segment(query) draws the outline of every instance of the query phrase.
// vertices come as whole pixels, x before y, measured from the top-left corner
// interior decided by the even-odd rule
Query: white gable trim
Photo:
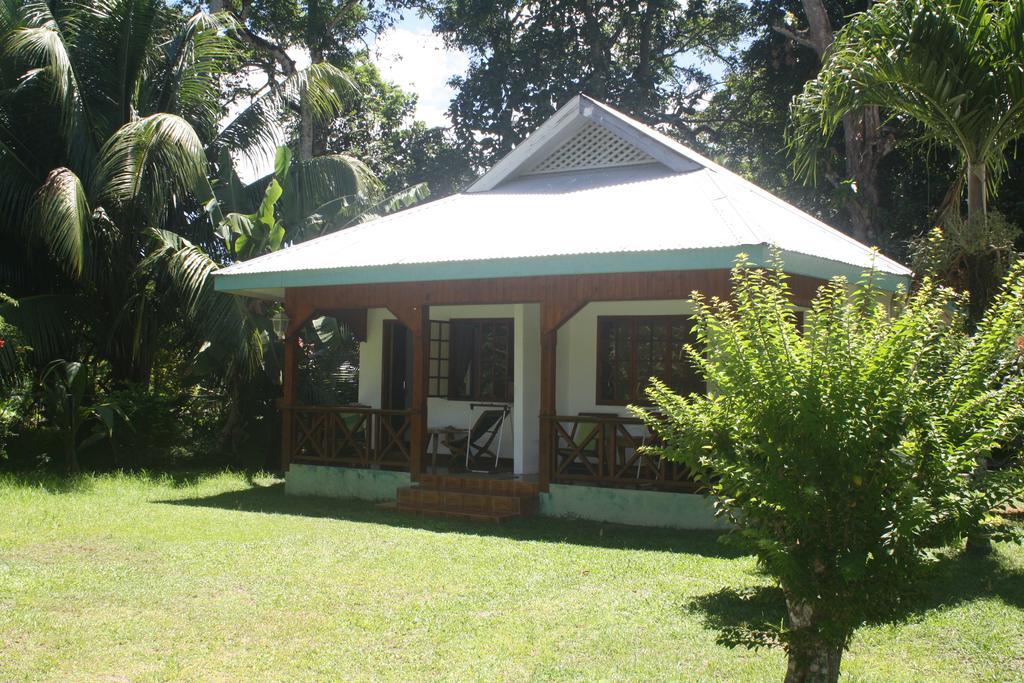
[[[631,125],[628,118],[609,108],[603,107],[586,96],[577,95],[562,107],[518,146],[464,191],[470,193],[490,191],[505,181],[529,172],[574,135],[589,122],[596,123],[663,165],[676,172],[688,172],[700,169],[702,164],[655,137],[644,127]]]

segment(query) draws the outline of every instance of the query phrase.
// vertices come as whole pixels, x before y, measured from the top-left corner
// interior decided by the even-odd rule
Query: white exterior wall
[[[382,399],[383,351],[383,324],[385,320],[394,320],[395,316],[387,308],[372,308],[367,310],[367,341],[359,343],[359,403],[376,408],[380,408]]]
[[[430,308],[430,320],[448,320],[460,318],[510,318],[514,320],[514,367],[515,377],[514,400],[511,417],[505,424],[500,456],[513,459],[516,474],[530,474],[538,472],[540,389],[539,304],[508,304],[504,305],[436,306]],[[583,412],[613,412],[627,417],[626,407],[597,405],[596,398],[597,349],[597,317],[603,315],[690,315],[694,308],[688,300],[667,301],[595,302],[587,305],[559,329],[556,355],[556,410],[561,415],[573,415]],[[385,308],[375,308],[368,311],[367,341],[360,344],[359,402],[374,407],[381,407],[383,322],[395,317]],[[428,398],[428,427],[469,426],[474,417],[468,401],[453,401],[442,398]]]
[[[513,417],[513,430],[515,434],[515,474],[536,474],[539,470],[540,365],[540,308],[538,304],[517,304],[515,322],[515,387]]]
[[[383,369],[383,322],[396,318],[385,308],[368,309],[367,332],[367,341],[360,343],[359,402],[378,409],[381,405],[381,388]],[[434,306],[430,307],[430,320],[444,321],[456,318],[509,318],[515,320],[514,344],[515,362],[515,389],[517,398],[520,391],[522,365],[520,361],[520,329],[525,327],[519,323],[527,306],[519,304],[502,305]],[[431,397],[428,401],[428,427],[442,427],[446,426],[469,427],[481,410],[470,411],[470,401],[452,401],[447,399]],[[518,402],[513,408],[511,419],[506,419],[500,450],[501,457],[515,460],[517,473],[525,459],[520,450],[516,448],[513,426],[517,420]],[[535,326],[532,336],[537,337],[536,384],[539,380],[539,328]],[[535,314],[535,324],[539,326],[539,314]],[[527,461],[531,456],[536,463],[537,454],[525,457]],[[529,444],[529,432],[523,443]],[[538,439],[534,436],[534,451]],[[529,368],[529,358],[525,358],[526,363]],[[536,399],[539,404],[539,388]],[[534,408],[535,417],[539,412]]]
[[[623,406],[598,405],[596,400],[597,378],[597,316],[632,315],[690,315],[693,311],[693,304],[688,300],[656,300],[658,301],[590,302],[559,329],[556,350],[556,410],[559,415],[575,415],[581,412],[599,412],[616,413],[622,416],[629,416],[628,410]]]

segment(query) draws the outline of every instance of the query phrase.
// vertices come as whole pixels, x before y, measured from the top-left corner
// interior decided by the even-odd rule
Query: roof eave
[[[738,254],[744,253],[754,265],[769,265],[771,248],[763,243],[725,247],[637,252],[619,252],[427,263],[418,263],[292,271],[222,274],[215,276],[215,290],[263,298],[280,298],[286,288],[435,281],[549,276],[722,269],[733,267]],[[827,280],[840,275],[852,282],[858,281],[867,268],[784,250],[781,254],[787,272]],[[879,272],[878,286],[890,292],[909,285],[911,273]]]

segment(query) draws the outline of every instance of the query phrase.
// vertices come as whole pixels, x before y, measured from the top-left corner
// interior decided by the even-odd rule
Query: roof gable
[[[640,149],[632,145],[605,128],[593,122],[589,122],[580,128],[562,144],[553,150],[520,175],[573,171],[653,163],[657,163],[656,159]]]
[[[689,172],[699,170],[703,165],[697,156],[644,126],[636,125],[627,117],[583,95],[577,95],[467,189],[467,193],[489,191],[506,181],[525,175],[586,170],[621,166],[658,163],[675,172]]]

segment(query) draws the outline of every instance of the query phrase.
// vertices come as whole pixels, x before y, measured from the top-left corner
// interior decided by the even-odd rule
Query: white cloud
[[[417,94],[419,98],[415,118],[433,126],[449,126],[450,122],[446,113],[454,92],[446,83],[454,75],[463,73],[468,66],[469,58],[465,53],[447,48],[440,37],[433,34],[426,22],[403,22],[379,36],[373,44],[374,61],[385,79]]]

